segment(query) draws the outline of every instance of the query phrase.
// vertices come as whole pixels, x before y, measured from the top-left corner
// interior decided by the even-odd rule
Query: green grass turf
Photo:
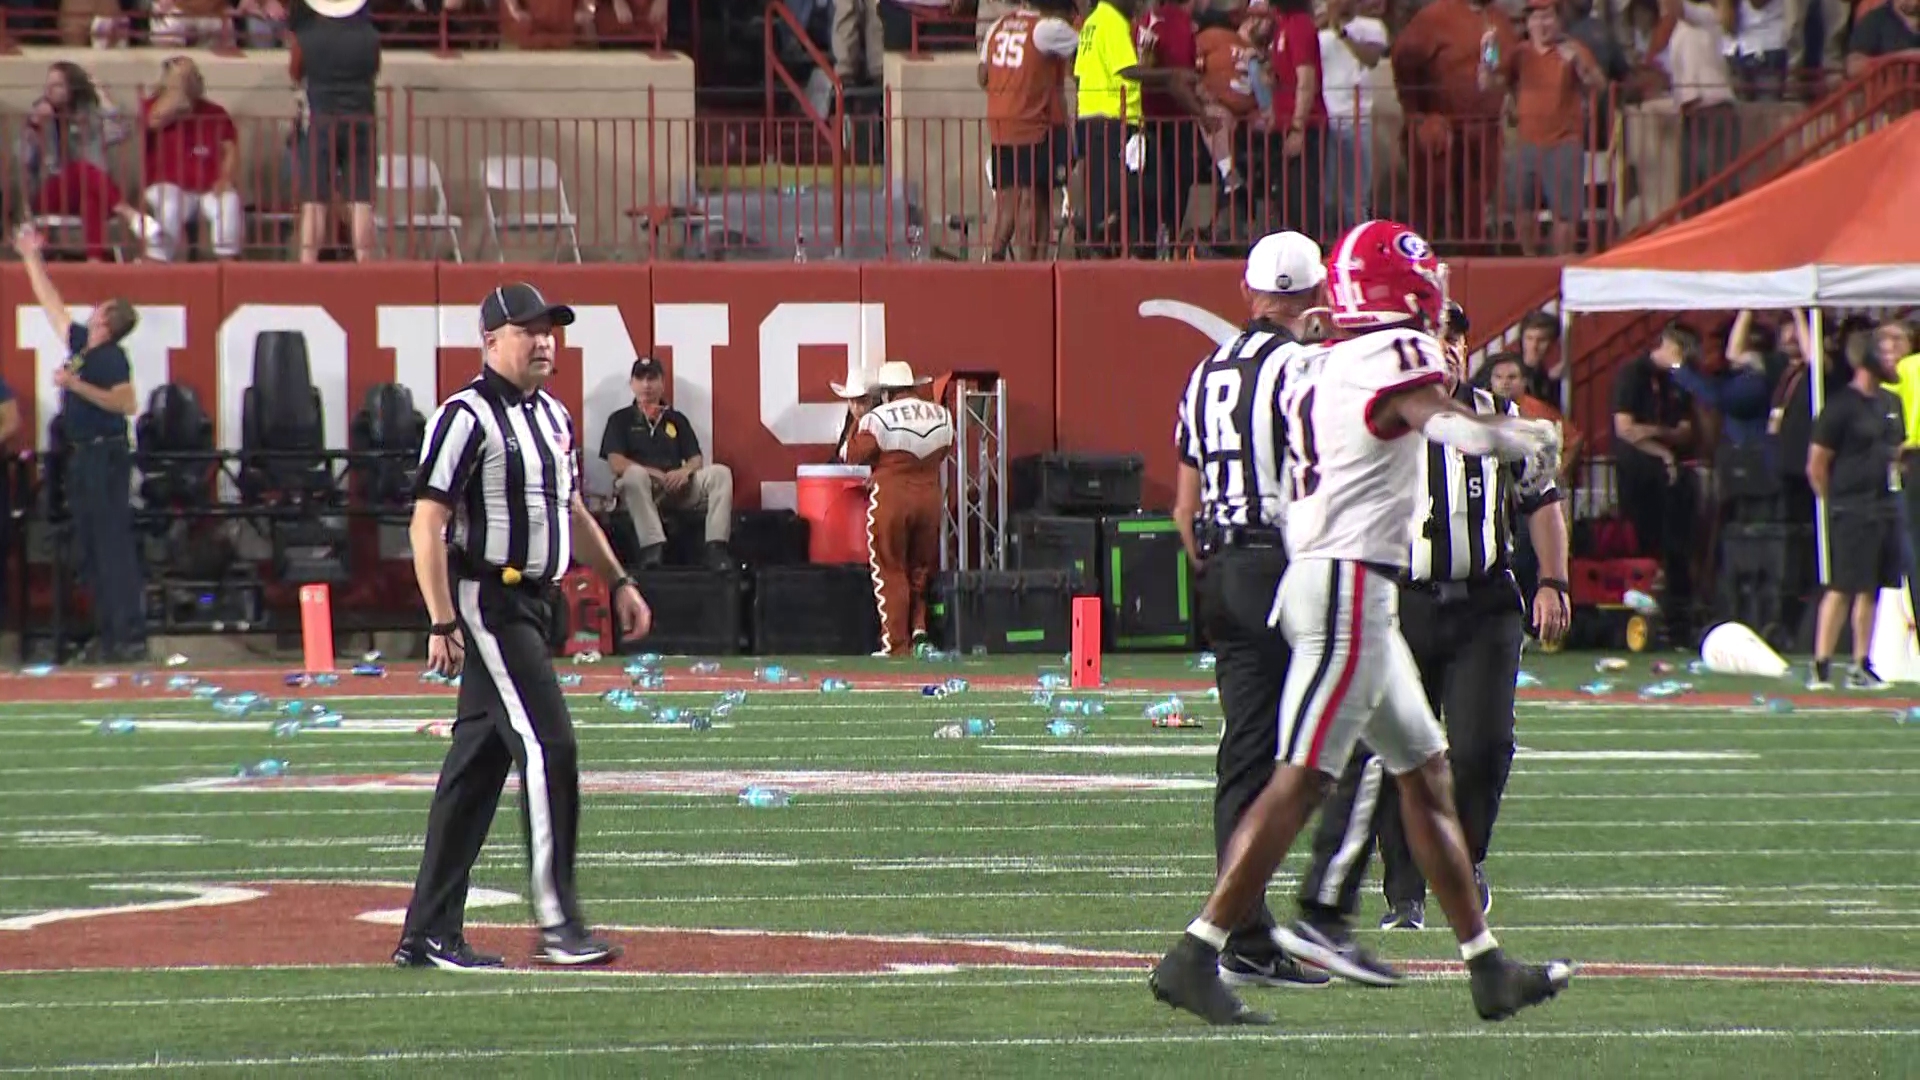
[[[1552,1004],[1499,1027],[1478,1024],[1457,979],[1421,980],[1394,991],[1253,992],[1283,1023],[1257,1032],[1217,1033],[1151,1002],[1139,972],[990,970],[855,976],[604,977],[570,972],[478,978],[339,966],[321,969],[0,974],[0,1071],[159,1071],[245,1077],[290,1070],[322,1075],[1208,1075],[1239,1066],[1283,1073],[1641,1077],[1899,1076],[1920,1074],[1920,986],[1588,978]],[[1689,759],[1526,758],[1517,761],[1491,862],[1497,932],[1515,954],[1636,963],[1920,968],[1920,726],[1895,724],[1896,700],[1867,709],[1801,707],[1786,714],[1696,697],[1522,704],[1519,742],[1531,751],[1732,754]],[[580,875],[589,914],[602,924],[957,935],[1157,954],[1195,911],[1211,879],[1210,796],[1196,790],[800,796],[785,810],[747,810],[728,796],[597,794],[586,797]],[[150,703],[11,704],[0,708],[0,917],[128,901],[100,885],[285,879],[410,880],[424,821],[426,792],[147,793],[145,786],[224,775],[239,763],[280,756],[296,775],[434,772],[445,743],[416,734],[314,733],[278,740],[257,727],[97,736],[87,723],[104,718],[220,720],[203,701],[162,694]],[[1151,693],[1112,693],[1084,739],[1050,740],[1026,692],[974,690],[937,701],[904,691],[826,695],[754,691],[725,727],[707,732],[648,728],[583,694],[575,703],[587,771],[792,769],[1033,773],[1209,778],[1219,710],[1200,693],[1184,694],[1206,729],[1156,732],[1139,716]],[[516,815],[505,813],[483,857],[475,884],[525,894]],[[349,719],[444,719],[445,700],[361,697],[340,705]],[[1444,959],[1454,954],[1435,912],[1433,930],[1367,936],[1388,957]],[[1527,659],[1548,687],[1568,689],[1594,678],[1590,656]],[[1114,677],[1202,678],[1179,657],[1109,659]],[[1001,658],[923,667],[930,677],[1038,671],[1038,662]],[[998,722],[989,740],[933,740],[941,721],[975,714]],[[1704,693],[1780,694],[1782,684],[1685,676]],[[794,660],[801,671],[898,670],[898,665]],[[1039,753],[1024,747],[1143,748],[1140,756]],[[1640,659],[1614,682],[1626,692],[1654,679]],[[654,693],[650,700],[699,705],[713,694]],[[475,913],[475,921],[520,921],[518,906]],[[1302,858],[1284,866],[1275,898],[1286,897]],[[73,923],[73,948],[87,948],[85,924]]]

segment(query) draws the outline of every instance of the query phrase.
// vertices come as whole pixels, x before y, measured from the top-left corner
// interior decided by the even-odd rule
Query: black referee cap
[[[509,324],[522,326],[546,318],[556,327],[571,325],[575,320],[574,310],[568,306],[548,303],[538,289],[529,283],[517,282],[500,286],[488,293],[480,305],[481,324],[484,331],[494,332]]]

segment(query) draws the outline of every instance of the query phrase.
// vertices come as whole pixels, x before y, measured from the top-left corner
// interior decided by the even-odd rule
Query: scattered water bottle
[[[420,725],[416,730],[416,734],[439,738],[447,738],[451,736],[452,723],[447,721],[434,721]]]
[[[147,672],[134,672],[129,677],[131,684],[137,687],[145,687],[150,686],[153,680],[151,674]]]
[[[330,687],[338,684],[339,678],[337,674],[331,673],[321,673],[313,675],[313,685],[321,687]]]
[[[572,661],[576,664],[592,664],[600,662],[603,658],[601,653],[594,649],[586,649],[575,654]]]
[[[789,806],[792,796],[784,790],[755,784],[747,787],[740,792],[738,798],[740,805],[757,808],[779,808]]]
[[[819,690],[824,693],[834,693],[851,691],[851,684],[845,680],[830,677],[820,680]]]
[[[1614,657],[1604,657],[1595,661],[1593,667],[1597,673],[1614,674],[1626,671],[1630,665],[1625,659]]]
[[[722,700],[711,708],[709,715],[712,719],[719,720],[730,716],[735,707],[732,703]]]
[[[48,664],[38,664],[21,667],[20,672],[22,676],[37,678],[49,676],[56,670],[54,665]]]
[[[95,676],[91,681],[91,688],[96,690],[114,688],[118,682],[117,676],[104,674]]]
[[[1669,680],[1664,680],[1642,687],[1638,695],[1643,699],[1659,699],[1679,696],[1690,692],[1693,688],[1690,684]]]
[[[1541,680],[1530,672],[1522,670],[1516,674],[1516,688],[1528,688],[1541,686]]]
[[[1045,730],[1048,735],[1061,738],[1078,736],[1086,733],[1086,728],[1080,724],[1069,720],[1061,719],[1052,719],[1046,726]]]
[[[1053,703],[1054,713],[1065,716],[1079,715],[1088,716],[1104,715],[1106,710],[1103,702],[1093,699],[1082,699],[1070,698],[1057,698]]]
[[[1596,680],[1578,687],[1581,692],[1595,696],[1603,696],[1612,692],[1615,684],[1606,680]]]
[[[209,700],[219,697],[224,694],[224,689],[218,686],[204,685],[196,685],[191,688],[191,696],[197,699]]]
[[[1054,690],[1068,688],[1071,684],[1070,677],[1064,673],[1050,672],[1041,673],[1038,679],[1038,686],[1043,690]]]
[[[782,665],[764,665],[756,668],[754,674],[756,680],[765,684],[776,685],[783,683],[786,679],[787,671]]]
[[[1920,706],[1912,706],[1902,711],[1896,712],[1894,716],[1895,722],[1902,725],[1920,725]]]
[[[296,719],[287,719],[275,722],[271,729],[272,735],[277,738],[286,738],[298,735],[303,728],[302,722]]]
[[[1658,613],[1660,609],[1659,603],[1650,595],[1642,591],[1629,589],[1625,591],[1622,601],[1630,610],[1643,615],[1652,615]]]
[[[1152,727],[1159,729],[1197,729],[1203,726],[1199,720],[1185,717],[1180,715],[1174,715],[1152,719]]]
[[[1043,689],[1034,691],[1030,694],[1030,704],[1045,707],[1050,707],[1055,696],[1053,690]]]
[[[306,726],[313,729],[326,730],[337,730],[341,728],[343,720],[342,714],[329,711],[320,713],[306,722]]]
[[[169,691],[179,691],[190,690],[198,685],[199,681],[197,677],[189,675],[175,675],[168,678],[166,686]]]
[[[921,687],[921,694],[927,697],[942,698],[950,695],[950,691],[942,684],[926,684]]]
[[[970,685],[967,679],[955,677],[944,680],[943,686],[949,694],[958,693],[968,690]]]
[[[1763,699],[1764,706],[1770,713],[1783,714],[1793,713],[1795,706],[1791,700],[1782,698]]]
[[[183,654],[177,653],[168,655],[164,662],[166,667],[179,667],[189,663],[189,658]]]
[[[1710,670],[1705,661],[1696,659],[1688,663],[1687,668],[1689,673],[1696,676],[1701,675],[1708,674]]]
[[[287,768],[285,761],[269,758],[250,765],[241,765],[236,771],[235,775],[242,778],[276,778],[285,775]]]
[[[244,716],[255,708],[254,702],[241,695],[236,694],[214,698],[211,703],[214,711],[222,715],[235,717]]]
[[[1173,716],[1184,715],[1183,703],[1177,695],[1171,695],[1166,698],[1155,702],[1147,707],[1144,714],[1149,719],[1160,719]]]
[[[1217,656],[1211,651],[1201,653],[1190,659],[1189,666],[1197,670],[1208,671],[1216,670],[1217,664]]]
[[[663,672],[656,670],[646,670],[633,677],[632,684],[636,689],[649,690],[659,690],[665,688],[665,677]]]
[[[994,723],[991,719],[975,717],[969,717],[937,728],[934,734],[936,738],[958,738],[981,737],[992,735],[995,729]]]
[[[562,673],[557,676],[558,685],[562,687],[577,687],[581,685],[583,680],[583,676],[577,673]]]
[[[312,677],[305,672],[288,673],[283,676],[283,685],[292,688],[303,688],[312,684]]]
[[[107,735],[124,735],[136,733],[137,728],[136,722],[126,718],[113,718],[101,722],[96,728],[97,733]]]
[[[384,677],[386,673],[385,667],[381,664],[368,662],[355,665],[350,671],[354,676],[371,678]]]
[[[691,665],[690,673],[694,675],[707,676],[720,674],[723,666],[717,661],[699,661]]]
[[[735,689],[724,692],[720,698],[721,702],[733,706],[743,705],[747,699],[747,691]]]
[[[707,713],[697,709],[688,709],[683,712],[682,719],[691,731],[707,731],[712,729],[714,718]]]
[[[682,709],[676,706],[662,706],[654,712],[654,722],[659,724],[670,725],[681,722],[682,716]]]

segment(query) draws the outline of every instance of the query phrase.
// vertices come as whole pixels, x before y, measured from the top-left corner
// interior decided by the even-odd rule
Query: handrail
[[[846,221],[845,206],[845,87],[830,58],[810,40],[804,27],[783,0],[773,0],[766,8],[765,31],[765,55],[767,75],[765,92],[766,118],[770,129],[776,120],[776,77],[796,99],[804,116],[810,121],[817,135],[827,141],[831,150],[836,250],[844,250]],[[808,98],[805,91],[779,57],[777,23],[784,23],[817,68],[828,75],[832,89],[831,117],[823,117]]]
[[[1835,120],[1828,129],[1828,134],[1812,145],[1803,144],[1799,152],[1785,155],[1781,166],[1767,175],[1768,182],[1821,155],[1837,133],[1844,135],[1888,105],[1913,92],[1920,79],[1920,61],[1896,56],[1884,58],[1859,76],[1841,83],[1826,99],[1809,107],[1758,145],[1741,153],[1732,163],[1676,200],[1666,210],[1633,230],[1621,239],[1652,233],[1708,208],[1703,204],[1742,173],[1794,141],[1826,126],[1832,115],[1849,109],[1860,114],[1848,122]],[[1859,105],[1855,96],[1865,97],[1865,105]]]

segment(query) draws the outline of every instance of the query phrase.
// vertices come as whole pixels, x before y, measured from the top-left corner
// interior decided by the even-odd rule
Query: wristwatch
[[[631,586],[638,592],[638,585],[631,575],[623,574],[609,586],[609,597],[623,587]]]
[[[1539,588],[1550,589],[1560,594],[1564,600],[1569,594],[1570,588],[1568,581],[1558,578],[1540,577],[1537,583]]]
[[[431,624],[429,632],[431,636],[451,636],[457,632],[458,628],[457,620]]]

